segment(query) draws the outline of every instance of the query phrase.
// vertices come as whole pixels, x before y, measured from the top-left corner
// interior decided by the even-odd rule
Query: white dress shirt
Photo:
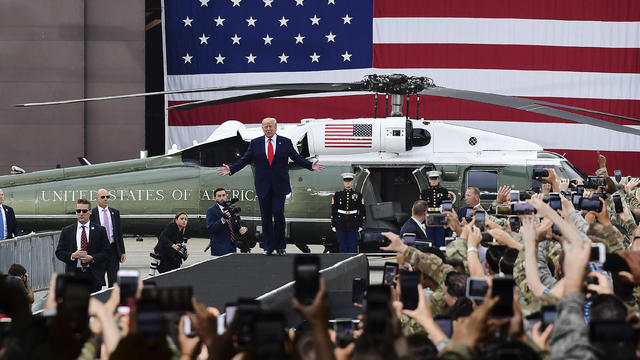
[[[104,221],[104,211],[105,209],[109,218],[109,229],[108,238],[111,245],[114,241],[113,234],[113,224],[110,211],[108,207],[103,208],[99,206],[97,208],[99,215],[100,224],[104,227],[106,228]]]
[[[4,236],[1,238],[6,239],[7,239],[8,234],[7,230],[7,226],[6,215],[5,210],[2,204],[0,204],[0,212],[3,219],[3,228],[1,229],[0,230]]]
[[[82,226],[84,225],[87,239],[87,247],[89,243],[90,226],[90,222],[87,222],[86,224],[82,224],[78,222],[77,223],[76,239],[77,249],[80,250],[81,248],[81,242]],[[80,259],[77,259],[77,263],[76,267],[81,268],[82,264]],[[85,266],[89,266],[88,264]]]
[[[272,139],[272,144],[274,152],[274,156],[275,155],[276,149],[276,142],[277,136],[278,135],[274,134],[271,139]],[[265,136],[264,135],[265,147],[265,153],[268,159],[268,150],[269,138]]]
[[[416,222],[419,227],[423,232],[426,236],[426,232],[425,225],[414,217],[412,216],[411,218]]]

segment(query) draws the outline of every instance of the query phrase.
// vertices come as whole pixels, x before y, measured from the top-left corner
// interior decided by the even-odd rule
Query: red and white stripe
[[[372,148],[372,136],[354,136],[354,128],[353,124],[326,124],[324,138],[325,138],[324,145],[327,148]]]
[[[357,81],[369,73],[400,73],[431,77],[439,86],[526,97],[640,118],[640,0],[563,0],[512,1],[494,0],[458,0],[454,2],[435,0],[374,0],[374,26],[373,67],[369,69],[290,73],[258,73],[167,77],[167,89],[259,83]],[[640,138],[531,113],[468,101],[422,96],[420,118],[450,121],[535,141],[547,149],[564,154],[573,164],[592,174],[597,166],[595,150],[604,150],[610,170],[621,169],[623,174],[640,175]],[[177,143],[179,147],[191,145],[195,133],[203,133],[199,141],[207,138],[212,127],[230,119],[257,124],[263,117],[274,116],[281,122],[296,122],[305,117],[342,119],[373,116],[373,94],[332,94],[259,100],[198,109],[187,112],[169,111],[168,145]],[[227,94],[188,94],[169,97],[169,105],[190,101],[232,95]],[[415,116],[415,99],[411,100],[411,116]],[[621,124],[630,125],[633,123],[617,120]],[[201,131],[193,132],[194,125]]]

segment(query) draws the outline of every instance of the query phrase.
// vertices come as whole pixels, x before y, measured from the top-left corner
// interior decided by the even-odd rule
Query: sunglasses
[[[82,213],[88,213],[89,209],[77,209],[75,210],[77,214]]]
[[[110,196],[108,195],[104,195],[99,197],[102,199],[110,199]]]

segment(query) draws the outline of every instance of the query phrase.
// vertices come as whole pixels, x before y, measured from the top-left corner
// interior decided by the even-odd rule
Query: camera
[[[179,245],[179,249],[176,251],[179,253],[183,260],[187,260],[188,256],[187,252],[187,248],[185,244],[177,244]]]
[[[548,170],[541,168],[534,168],[532,172],[532,178],[535,179],[540,179],[544,177],[548,177],[549,175],[549,174]]]
[[[223,217],[225,217],[225,219],[232,219],[235,221],[239,221],[240,219],[239,213],[241,212],[241,208],[234,205],[232,205],[239,201],[239,199],[237,198],[233,198],[231,199],[223,202],[222,204],[223,210]],[[224,212],[226,211],[228,212],[230,216],[227,216]]]

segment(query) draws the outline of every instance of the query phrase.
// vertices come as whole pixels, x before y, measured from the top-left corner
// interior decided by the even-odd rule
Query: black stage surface
[[[277,256],[267,256],[263,254],[231,254],[147,278],[143,281],[155,281],[159,287],[182,286],[192,286],[196,298],[199,302],[218,308],[222,313],[225,303],[233,302],[240,297],[261,299],[264,309],[278,309],[287,313],[288,322],[293,325],[300,320],[291,310],[291,299],[293,295],[293,264],[295,255]],[[351,317],[358,313],[358,309],[353,307],[350,301],[352,281],[354,277],[368,278],[369,274],[368,260],[364,254],[317,254],[321,261],[321,275],[327,282],[333,317]],[[104,302],[110,294],[110,288],[94,295]]]

